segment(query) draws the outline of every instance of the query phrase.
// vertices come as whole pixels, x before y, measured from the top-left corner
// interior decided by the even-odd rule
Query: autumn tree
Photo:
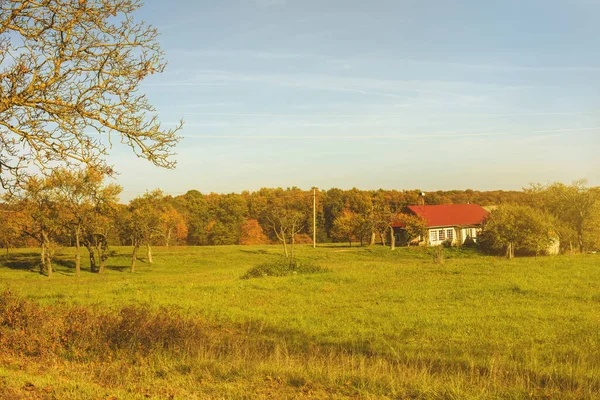
[[[208,243],[207,225],[210,223],[210,216],[209,205],[204,195],[196,190],[191,190],[183,195],[179,196],[174,199],[174,205],[184,217],[188,231],[187,238],[187,244],[194,245],[204,245]]]
[[[0,246],[6,250],[6,256],[9,256],[9,249],[15,247],[23,242],[23,235],[20,227],[24,224],[21,222],[25,220],[25,215],[21,212],[14,209],[6,204],[2,204],[0,208]]]
[[[176,132],[182,125],[170,130],[162,128],[152,107],[145,96],[138,91],[141,81],[151,74],[163,71],[165,64],[162,51],[157,41],[158,32],[146,23],[136,21],[133,14],[142,4],[137,0],[56,0],[50,1],[2,0],[0,5],[0,181],[3,187],[14,187],[23,182],[23,178],[32,172],[47,172],[59,165],[70,167],[84,164],[105,172],[112,172],[104,159],[115,140],[129,146],[137,156],[144,158],[161,167],[172,168],[175,163],[169,159],[178,140]]]
[[[339,240],[343,240],[348,241],[350,247],[352,247],[352,243],[357,237],[356,233],[357,221],[358,215],[354,212],[346,209],[342,211],[340,215],[334,220],[333,225],[331,231],[332,237]]]
[[[502,205],[495,210],[491,212],[484,223],[483,232],[478,238],[478,242],[485,249],[493,251],[504,251],[508,259],[514,258],[515,252],[521,252],[537,254],[545,251],[552,242],[554,235],[553,219],[551,215],[528,206],[514,205]]]
[[[211,218],[210,231],[208,235],[209,243],[217,245],[238,244],[240,239],[241,229],[243,223],[247,212],[247,204],[244,198],[238,194],[232,193],[216,196],[212,193],[209,197],[210,212]]]
[[[346,208],[334,222],[332,229],[332,235],[335,239],[348,241],[351,248],[352,244],[352,241],[359,241],[362,246],[367,237],[371,236],[372,228],[372,222],[369,216],[359,214]]]
[[[57,201],[56,193],[50,179],[46,178],[40,178],[32,176],[25,179],[18,192],[12,192],[8,194],[8,201],[13,205],[13,209],[21,213],[24,218],[18,220],[21,224],[18,229],[24,234],[34,239],[40,247],[40,273],[46,273],[49,278],[53,274],[52,262],[55,246],[55,239],[65,227],[61,218],[65,213],[64,206],[61,202]]]
[[[579,180],[567,185],[558,182],[548,185],[533,185],[525,191],[530,197],[532,203],[554,216],[559,222],[558,233],[563,244],[575,241],[580,252],[584,251],[593,240],[598,229],[598,210],[600,206],[600,188],[587,188],[587,181]]]
[[[265,244],[269,243],[269,239],[265,234],[259,222],[255,219],[247,220],[242,224],[241,231],[240,240],[239,244],[244,245],[256,245]]]
[[[88,252],[90,259],[90,268],[91,272],[103,273],[105,269],[105,265],[109,252],[109,236],[114,227],[114,216],[116,209],[116,204],[112,203],[101,203],[94,207],[93,212],[87,217],[83,232],[82,241]]]
[[[135,267],[138,251],[141,245],[146,245],[148,263],[153,263],[151,246],[152,240],[162,235],[162,224],[161,217],[164,211],[164,194],[159,190],[143,194],[144,195],[131,200],[128,210],[126,226],[132,240],[133,247],[131,267],[130,271],[135,273]]]
[[[403,213],[396,216],[396,222],[399,222],[403,227],[406,243],[407,247],[415,239],[422,237],[427,234],[427,222],[422,216],[416,215]]]
[[[117,202],[122,188],[115,184],[104,185],[105,175],[99,171],[92,168],[88,168],[84,170],[71,171],[66,169],[60,169],[53,171],[48,181],[57,193],[57,201],[64,203],[65,214],[62,216],[73,233],[75,241],[75,263],[76,275],[79,276],[81,263],[80,248],[82,241],[87,249],[90,257],[90,268],[92,272],[96,272],[96,258],[94,249],[97,254],[99,265],[98,272],[103,272],[106,258],[108,242],[107,233],[110,223],[110,216]]]
[[[164,243],[166,247],[169,247],[173,239],[180,241],[186,239],[188,234],[188,228],[187,228],[184,216],[180,213],[170,204],[166,204],[163,209],[160,217],[161,227],[161,232],[165,242]]]
[[[374,206],[371,217],[373,221],[373,231],[379,233],[381,239],[382,245],[386,246],[385,245],[385,236],[386,232],[389,232],[390,242],[390,246],[391,250],[395,250],[395,234],[392,225],[396,219],[397,215],[391,208],[388,204],[382,203],[378,203]]]

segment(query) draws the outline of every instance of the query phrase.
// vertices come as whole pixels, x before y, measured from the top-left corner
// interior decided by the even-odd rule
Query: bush
[[[445,262],[445,248],[441,245],[437,245],[439,246],[434,246],[433,251],[432,258],[433,256],[433,262],[436,264],[444,264]]]
[[[248,272],[241,277],[243,279],[257,278],[271,276],[286,276],[296,274],[306,274],[327,272],[328,270],[320,266],[309,260],[301,260],[294,258],[281,258],[275,261],[261,264],[254,267],[247,271]]]

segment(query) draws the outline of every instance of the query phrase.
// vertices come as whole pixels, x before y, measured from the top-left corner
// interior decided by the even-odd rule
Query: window
[[[437,231],[431,230],[430,233],[430,241],[432,242],[437,241]]]
[[[446,236],[448,240],[453,240],[454,236],[453,238],[453,233],[454,233],[453,229],[447,229],[446,232]]]
[[[445,239],[445,232],[443,229],[439,231],[439,239],[440,241],[444,241]]]

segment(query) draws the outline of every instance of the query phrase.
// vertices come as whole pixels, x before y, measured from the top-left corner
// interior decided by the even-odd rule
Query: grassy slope
[[[280,254],[279,247],[222,247],[156,249],[154,266],[141,262],[134,276],[127,272],[129,248],[117,248],[117,256],[109,260],[110,269],[102,277],[84,272],[80,278],[73,277],[69,251],[59,254],[56,277],[49,279],[23,269],[35,261],[36,254],[24,250],[0,267],[0,289],[8,289],[36,303],[66,308],[81,305],[105,312],[130,304],[175,307],[180,316],[205,321],[219,334],[258,339],[254,344],[245,339],[224,349],[209,345],[202,354],[192,358],[167,354],[151,354],[132,365],[129,361],[95,361],[93,370],[61,358],[52,365],[34,359],[4,358],[0,378],[8,394],[17,398],[24,395],[81,398],[114,396],[118,398],[169,397],[181,398],[308,397],[522,398],[530,397],[591,398],[600,394],[600,256],[592,255],[517,259],[510,261],[451,250],[444,265],[433,264],[425,249],[398,249],[394,252],[382,248],[300,247],[299,254],[331,269],[331,273],[246,280],[238,279],[248,268]]]

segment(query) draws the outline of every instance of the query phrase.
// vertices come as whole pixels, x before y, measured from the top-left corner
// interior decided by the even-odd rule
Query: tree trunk
[[[390,226],[390,248],[391,250],[395,250],[395,235],[393,227]]]
[[[47,274],[48,277],[52,277],[52,272],[51,256],[50,241],[49,241],[47,233],[43,232],[42,233],[42,238],[43,242],[42,251],[42,259],[43,257],[42,263],[44,266],[46,270]]]
[[[90,272],[94,273],[97,272],[95,254],[90,241],[90,237],[84,239],[83,243],[89,254],[90,264]]]
[[[373,231],[372,230],[369,246],[371,246],[375,244],[376,237],[376,233]]]
[[[106,258],[105,256],[105,252],[103,248],[100,248],[99,251],[99,273],[103,273],[105,269],[105,262]]]
[[[139,243],[135,243],[133,250],[132,256],[132,260],[130,272],[133,273],[135,272],[135,265],[137,258],[137,254],[139,247]]]
[[[107,242],[105,237],[101,234],[97,234],[95,242],[97,255],[98,255],[99,264],[99,268],[98,272],[103,274],[105,267],[105,262],[107,258],[106,254],[107,246]]]
[[[283,243],[285,259],[289,257],[287,246],[287,241],[286,237],[285,232],[282,231],[281,234],[282,241]]]
[[[170,241],[172,230],[170,227],[167,231],[167,234],[165,238],[165,245],[168,249],[170,242]]]
[[[513,259],[514,257],[514,246],[512,242],[509,242],[509,243],[506,250],[506,258],[509,259]]]
[[[76,276],[80,276],[81,261],[80,250],[80,228],[81,227],[77,226],[75,234],[75,245],[76,249],[75,262],[75,268]]]
[[[380,237],[382,244],[382,246],[386,246],[386,242],[384,233],[383,232],[379,232]]]
[[[291,247],[290,258],[294,259],[294,253],[295,239],[295,235],[292,231],[291,243]]]
[[[44,274],[45,270],[46,256],[46,251],[45,242],[42,241],[41,247],[40,260],[40,274]]]
[[[151,247],[149,243],[146,244],[147,250],[147,257],[149,264],[153,264],[152,251]]]
[[[52,277],[53,271],[51,259],[51,255],[50,251],[47,251],[46,254],[46,261],[47,275],[50,279]]]
[[[580,231],[578,234],[578,242],[580,253],[584,253],[584,244],[583,235]]]

